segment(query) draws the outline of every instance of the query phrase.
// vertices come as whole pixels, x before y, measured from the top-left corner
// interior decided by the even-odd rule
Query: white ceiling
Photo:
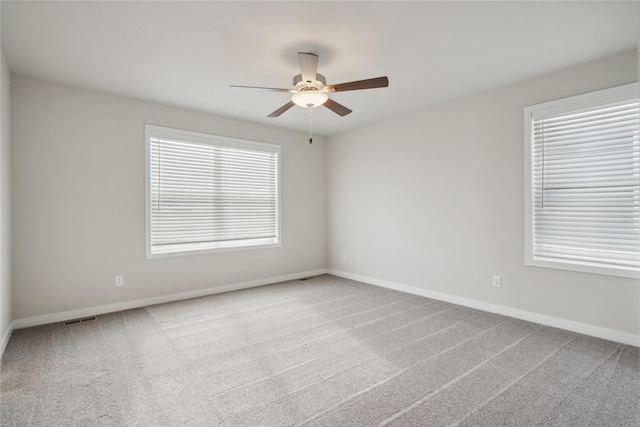
[[[319,53],[319,70],[330,84],[388,75],[390,82],[389,88],[336,93],[331,98],[355,111],[342,118],[323,107],[314,109],[314,133],[329,135],[405,113],[628,50],[637,49],[640,12],[638,1],[508,2],[263,2],[121,2],[17,2],[2,0],[2,48],[13,73],[304,131],[307,127],[307,110],[295,106],[278,118],[265,117],[288,101],[288,95],[283,93],[228,89],[231,84],[289,88],[292,76],[299,73],[296,51]]]

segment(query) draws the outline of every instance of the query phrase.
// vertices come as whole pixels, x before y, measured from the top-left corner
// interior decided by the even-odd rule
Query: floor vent
[[[64,322],[64,325],[69,325],[84,322],[92,321],[96,320],[96,317],[94,316],[90,317],[89,317],[71,320]]]
[[[300,281],[305,281],[313,279],[315,277],[307,277],[298,279]]]

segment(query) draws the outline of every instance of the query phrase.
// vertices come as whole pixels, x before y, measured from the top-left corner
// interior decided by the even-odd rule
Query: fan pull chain
[[[311,144],[313,142],[312,137],[312,106],[310,103],[308,107],[309,113],[309,144]]]

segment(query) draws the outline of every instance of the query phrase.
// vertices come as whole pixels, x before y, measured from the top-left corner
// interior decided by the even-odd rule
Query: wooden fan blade
[[[261,87],[245,86],[231,85],[230,88],[238,89],[255,89],[268,91],[283,92],[293,93],[296,92],[294,89],[273,88],[267,87]]]
[[[298,52],[298,59],[303,80],[303,81],[314,82],[316,81],[317,68],[318,62],[318,56],[312,53],[308,53]]]
[[[323,105],[325,106],[337,114],[341,116],[345,116],[351,113],[353,111],[348,108],[336,102],[329,98]]]
[[[267,116],[270,117],[278,117],[289,109],[295,105],[293,101],[289,101],[288,103],[281,107],[280,108],[269,115]]]
[[[325,86],[325,91],[330,92],[347,91],[376,88],[387,87],[389,84],[388,77],[384,76],[385,77],[380,77],[369,79],[345,83]]]

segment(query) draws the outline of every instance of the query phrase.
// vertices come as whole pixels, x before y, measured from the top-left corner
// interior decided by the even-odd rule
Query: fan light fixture
[[[328,95],[324,92],[317,91],[313,90],[306,90],[301,92],[294,94],[291,99],[295,104],[304,107],[312,108],[317,107],[325,103],[328,99]]]

